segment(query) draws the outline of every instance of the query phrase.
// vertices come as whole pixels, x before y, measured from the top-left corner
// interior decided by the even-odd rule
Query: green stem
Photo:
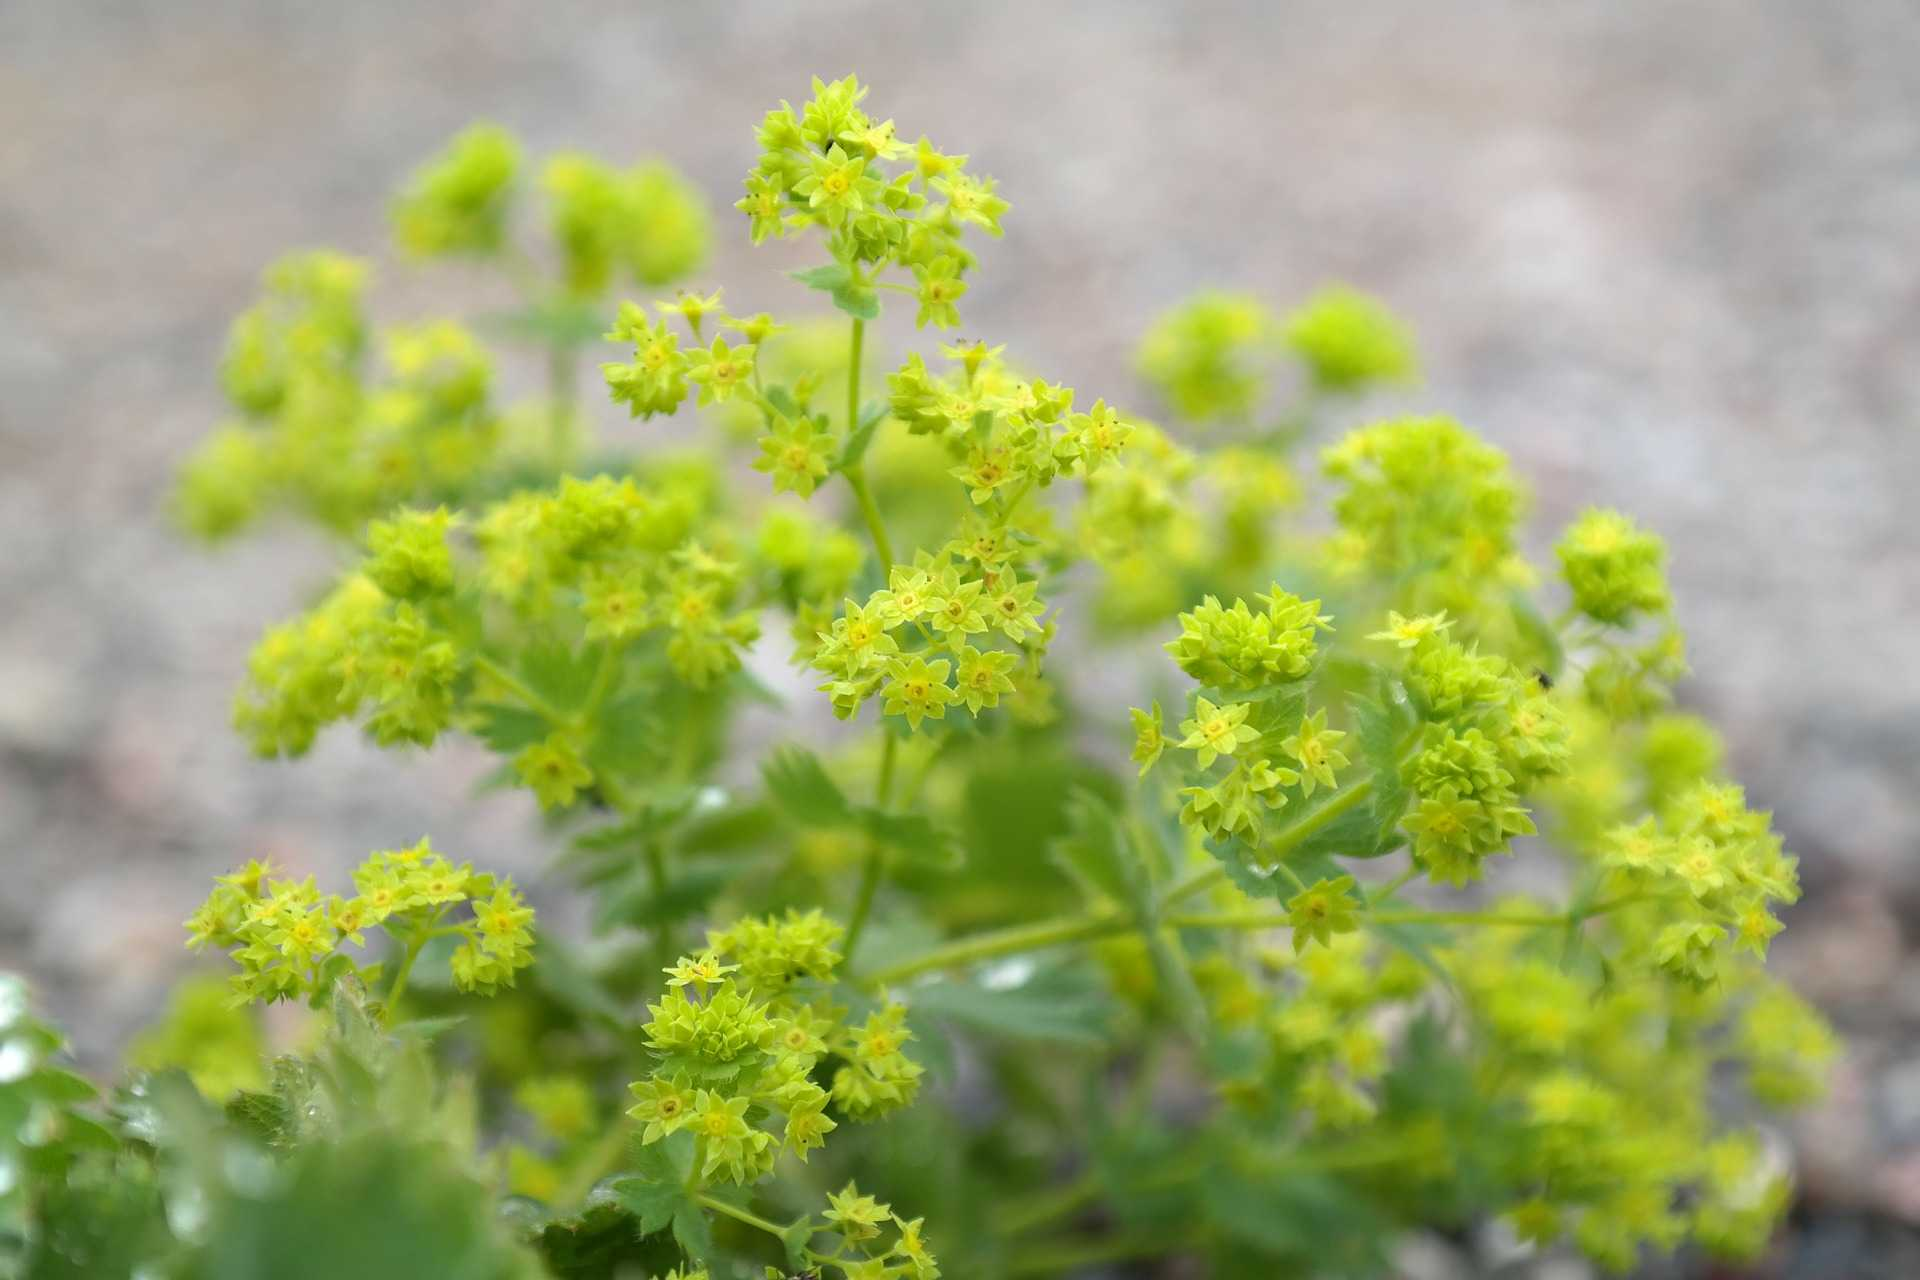
[[[400,999],[404,995],[411,972],[420,953],[431,935],[431,930],[420,930],[409,938],[404,955],[395,973],[384,1000],[385,1013],[384,1020],[387,1025],[391,1025],[396,1015]]]
[[[663,972],[674,962],[674,944],[672,927],[663,909],[668,887],[668,878],[664,852],[658,840],[650,840],[645,848],[651,886],[655,899],[656,909],[662,912],[661,918],[655,927],[655,952],[658,969]]]
[[[882,755],[876,789],[876,806],[884,810],[890,801],[897,760],[898,739],[893,733],[886,733],[883,738]]]
[[[933,970],[957,967],[1000,956],[1104,938],[1132,931],[1139,925],[1127,917],[1101,914],[1039,922],[962,938],[861,978],[861,983],[871,987],[885,986]],[[1528,927],[1557,927],[1580,922],[1628,904],[1631,899],[1621,898],[1580,913],[1457,912],[1411,911],[1371,913],[1366,920],[1380,924],[1450,924]],[[1267,911],[1229,911],[1164,915],[1159,923],[1171,928],[1259,929],[1285,927],[1290,923],[1286,913]]]
[[[1308,887],[1301,878],[1283,859],[1274,865],[1298,893],[1304,894],[1308,892]]]
[[[864,338],[864,320],[856,316],[851,321],[848,385],[847,431],[850,438],[858,426]]]
[[[1098,1199],[1102,1186],[1101,1180],[1093,1172],[1087,1172],[1057,1188],[1034,1196],[1000,1217],[995,1225],[996,1234],[1011,1235],[1031,1230],[1060,1218],[1070,1217]]]
[[[862,875],[844,941],[843,956],[850,961],[868,919],[884,872],[885,847],[878,839],[870,837]],[[898,738],[883,728],[882,754],[876,793],[877,807],[884,811],[889,801],[896,767]]]
[[[1626,903],[1621,900],[1582,912],[1541,913],[1407,910],[1368,913],[1363,919],[1374,924],[1442,924],[1526,927],[1560,927],[1581,922]],[[1181,914],[1164,917],[1162,923],[1175,928],[1257,929],[1284,927],[1290,923],[1287,913],[1270,911],[1227,911],[1223,912]]]
[[[895,562],[890,544],[879,511],[866,480],[863,464],[854,464],[843,472],[855,496],[880,563],[882,578],[886,577]]]
[[[1002,505],[997,523],[999,527],[1004,528],[1011,522],[1020,505],[1032,491],[1036,483],[1034,478],[1028,477]]]
[[[1208,891],[1228,880],[1228,874],[1224,866],[1216,864],[1201,869],[1169,889],[1162,899],[1162,907],[1168,907]]]
[[[1049,920],[976,935],[931,950],[913,958],[865,976],[861,981],[868,986],[882,986],[933,970],[956,967],[1007,954],[1036,950],[1116,935],[1139,927],[1131,918],[1103,915]]]
[[[855,462],[842,471],[854,494],[880,563],[881,577],[886,579],[895,561],[880,513],[867,483],[862,462]],[[864,335],[864,321],[856,316],[852,321],[848,378],[847,438],[850,442],[858,428]]]
[[[612,686],[614,674],[618,670],[621,647],[617,642],[609,641],[603,648],[592,682],[577,720],[583,730],[590,726],[592,719],[601,708]]]
[[[1368,896],[1369,907],[1375,907],[1389,900],[1403,887],[1419,874],[1419,866],[1410,864],[1403,872]]]
[[[557,343],[549,347],[548,372],[551,416],[549,446],[556,469],[564,469],[572,450],[577,384],[578,361],[573,350],[568,346]]]
[[[696,1196],[697,1203],[707,1208],[774,1236],[784,1241],[786,1229],[760,1216],[712,1195],[701,1193]]]

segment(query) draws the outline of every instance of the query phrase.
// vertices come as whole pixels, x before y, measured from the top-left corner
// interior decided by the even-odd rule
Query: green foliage
[[[1415,374],[1410,341],[1381,304],[1339,287],[1284,315],[1243,294],[1199,294],[1152,326],[1138,364],[1176,422],[1168,429],[1044,379],[981,340],[895,355],[867,348],[887,293],[910,297],[918,327],[954,328],[1009,204],[965,157],[901,139],[851,76],[766,113],[740,209],[750,238],[802,236],[825,254],[793,277],[827,319],[732,314],[718,289],[614,303],[613,286],[678,282],[705,258],[705,210],[680,177],[564,153],[544,165],[546,260],[513,247],[521,151],[500,129],[477,126],[413,177],[393,207],[401,247],[507,275],[521,305],[473,327],[432,319],[385,336],[385,373],[369,377],[366,268],[325,251],[287,258],[234,329],[221,380],[239,416],[183,468],[179,512],[209,536],[291,513],[337,539],[343,571],[306,611],[265,631],[236,696],[236,727],[263,757],[299,757],[342,721],[397,750],[468,737],[542,810],[586,910],[532,938],[533,912],[510,883],[418,846],[373,854],[343,897],[253,862],[217,882],[189,935],[232,956],[226,985],[194,980],[131,1054],[139,1073],[109,1099],[58,1065],[59,1038],[0,985],[0,1275],[908,1278],[967,1277],[1060,1274],[1137,1258],[1228,1278],[1386,1275],[1395,1233],[1505,1217],[1522,1240],[1628,1269],[1648,1250],[1759,1254],[1791,1194],[1753,1128],[1761,1112],[1815,1099],[1838,1044],[1821,1019],[1763,968],[1798,877],[1769,820],[1727,775],[1713,729],[1669,705],[1686,665],[1659,540],[1612,510],[1587,513],[1560,540],[1556,581],[1525,559],[1527,493],[1502,453],[1447,417],[1393,418],[1323,441],[1325,410]],[[607,398],[631,419],[675,418],[672,450],[632,451],[633,427],[597,440],[573,382],[581,346],[605,334]],[[550,379],[543,402],[501,409],[488,334],[536,348]],[[817,691],[779,708],[769,649],[783,649]],[[299,999],[306,1024],[269,1041],[250,1004]],[[1508,895],[1503,865],[1526,861],[1532,897]]]

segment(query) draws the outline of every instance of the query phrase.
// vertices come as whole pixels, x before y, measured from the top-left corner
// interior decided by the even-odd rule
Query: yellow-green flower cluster
[[[623,171],[591,156],[570,152],[551,156],[542,172],[540,184],[549,202],[548,218],[566,290],[582,295],[602,294],[622,270],[646,286],[666,284],[697,269],[707,254],[710,231],[704,200],[685,178],[666,165],[651,161]],[[402,249],[416,257],[498,255],[505,247],[516,182],[524,158],[518,140],[499,126],[483,124],[468,128],[417,170],[392,209],[395,233]]]
[[[1792,1061],[1800,1079],[1816,1079],[1831,1054],[1831,1039],[1804,1005],[1755,970],[1743,971],[1718,988],[1698,989],[1624,975],[1597,986],[1562,963],[1559,941],[1490,930],[1474,935],[1447,957],[1480,1038],[1476,1085],[1492,1102],[1513,1107],[1522,1121],[1511,1220],[1525,1239],[1546,1243],[1565,1235],[1592,1258],[1615,1270],[1633,1266],[1643,1248],[1669,1250],[1691,1238],[1722,1257],[1750,1258],[1762,1251],[1789,1196],[1784,1171],[1764,1158],[1753,1132],[1723,1128],[1709,1105],[1716,1044],[1729,1022],[1745,1030],[1761,1023],[1781,1031],[1772,1047],[1794,1046],[1782,1055],[1741,1042],[1730,1057],[1747,1063],[1754,1093],[1764,1098],[1763,1075],[1773,1062]]]
[[[1181,418],[1197,423],[1247,421],[1267,395],[1268,366],[1279,345],[1282,327],[1278,317],[1256,297],[1210,291],[1197,294],[1161,315],[1143,337],[1136,357],[1142,375]]]
[[[696,504],[672,487],[643,488],[632,479],[599,476],[587,481],[565,478],[557,491],[519,495],[492,508],[478,524],[482,588],[528,619],[579,625],[584,638],[618,651],[642,637],[664,637],[664,654],[676,676],[697,688],[705,688],[740,667],[740,655],[760,634],[756,614],[735,608],[743,586],[744,566],[737,558],[712,552],[688,535],[698,533]]]
[[[827,986],[840,959],[841,928],[816,911],[740,922],[708,934],[708,948],[669,967],[669,989],[650,1009],[645,1035],[659,1065],[649,1077],[630,1086],[635,1101],[628,1114],[641,1124],[641,1141],[649,1145],[684,1129],[693,1134],[697,1177],[749,1184],[766,1175],[782,1150],[805,1160],[837,1125],[827,1109],[857,1120],[876,1118],[913,1101],[922,1069],[902,1052],[911,1035],[903,1025],[904,1009],[889,1005],[855,1027],[827,997]],[[830,1091],[812,1080],[817,1066],[829,1056],[841,1060]]]
[[[513,135],[497,125],[478,123],[459,133],[443,151],[417,169],[391,209],[395,236],[402,249],[415,256],[469,255],[484,256],[499,252],[505,239],[515,180],[522,162],[522,150]]]
[[[1817,1095],[1835,1043],[1818,1017],[1788,991],[1749,968],[1712,990],[1674,985],[1651,973],[1617,973],[1605,983],[1567,962],[1564,938],[1514,929],[1469,931],[1436,956],[1423,958],[1363,933],[1340,933],[1297,955],[1264,948],[1257,968],[1224,951],[1196,962],[1193,975],[1240,1068],[1220,1084],[1235,1120],[1270,1141],[1299,1143],[1302,1163],[1392,1152],[1395,1182],[1453,1184],[1474,1168],[1523,1240],[1545,1244],[1564,1238],[1609,1269],[1626,1270],[1648,1249],[1670,1250],[1691,1240],[1720,1258],[1751,1259],[1765,1247],[1790,1194],[1784,1170],[1766,1156],[1754,1131],[1728,1126],[1713,1107],[1709,1078],[1723,1065],[1737,1066],[1756,1097],[1773,1105],[1802,1103]],[[1402,1061],[1434,1050],[1434,1017],[1453,1023],[1470,1072],[1455,1095],[1407,1075],[1431,1069]],[[1540,903],[1501,902],[1494,913],[1517,919],[1539,914]],[[1434,992],[1427,966],[1438,962],[1453,978],[1445,992]]]
[[[248,674],[235,698],[234,723],[259,754],[295,756],[306,753],[323,727],[340,719],[363,717],[368,735],[383,745],[432,743],[450,722],[461,659],[449,636],[434,626],[427,613],[407,602],[391,600],[365,575],[346,578],[308,614],[270,628],[249,657]]]
[[[460,716],[506,700],[546,718],[548,735],[516,761],[523,777],[550,807],[569,803],[593,776],[581,762],[590,751],[589,719],[541,694],[512,671],[558,641],[598,655],[582,688],[562,682],[583,706],[596,708],[615,696],[628,666],[655,648],[678,680],[703,689],[739,668],[741,652],[759,635],[755,612],[735,607],[747,576],[742,562],[711,552],[691,536],[704,527],[703,499],[693,483],[644,488],[632,478],[601,475],[586,481],[568,477],[554,490],[521,492],[484,510],[475,522],[469,546],[448,511],[400,511],[369,526],[367,557],[360,567],[306,616],[270,629],[250,659],[249,676],[236,700],[236,722],[262,754],[301,754],[329,722],[360,718],[377,742],[429,745]]]
[[[1639,615],[1660,615],[1670,610],[1670,599],[1664,570],[1665,544],[1658,536],[1639,529],[1631,519],[1616,511],[1596,508],[1585,513],[1569,527],[1556,549],[1576,609],[1590,618],[1607,625],[1628,625]]]
[[[1652,928],[1651,959],[1677,979],[1703,986],[1718,981],[1730,950],[1748,950],[1764,958],[1769,941],[1783,927],[1773,913],[1774,904],[1790,904],[1800,897],[1796,860],[1785,853],[1766,813],[1749,811],[1739,786],[1702,782],[1666,801],[1658,815],[1612,828],[1602,840],[1599,857],[1614,889],[1650,901],[1628,917]]]
[[[634,345],[634,358],[630,363],[607,362],[601,367],[614,401],[626,405],[632,416],[646,418],[675,412],[693,392],[701,406],[758,397],[757,343],[779,329],[765,314],[742,319],[731,315],[722,306],[718,290],[713,295],[683,294],[674,302],[655,304],[661,318],[651,320],[646,310],[635,303],[623,302],[606,340]],[[710,344],[702,345],[703,335],[711,329],[732,331],[748,340],[730,344],[717,332]],[[689,331],[692,345],[682,350],[680,339],[667,320],[677,316]]]
[[[216,946],[227,950],[241,969],[230,980],[235,1002],[322,999],[346,976],[371,982],[381,967],[358,964],[344,947],[365,948],[367,930],[381,929],[405,949],[404,964],[410,966],[421,945],[434,937],[461,938],[450,959],[452,977],[459,990],[490,994],[513,985],[516,972],[532,963],[534,913],[507,879],[474,871],[470,863],[454,864],[423,839],[415,847],[374,853],[353,872],[355,895],[322,894],[311,876],[301,880],[274,878],[271,865],[259,859],[218,880],[210,898],[186,921],[190,947]]]
[[[174,504],[182,520],[196,532],[214,538],[231,535],[277,506],[286,505],[338,532],[348,532],[398,502],[456,498],[496,465],[505,439],[501,420],[492,405],[493,363],[471,332],[449,320],[397,328],[384,335],[385,379],[372,379],[364,356],[366,329],[361,300],[367,276],[365,264],[333,254],[313,253],[286,258],[267,272],[265,298],[235,323],[224,368],[224,384],[242,419],[209,437],[183,467]]]
[[[1037,581],[1022,578],[1010,564],[1012,545],[1002,537],[984,536],[971,543],[952,543],[937,556],[921,552],[912,566],[894,565],[888,586],[871,594],[863,605],[848,599],[841,615],[818,634],[811,664],[831,678],[820,688],[831,695],[835,714],[850,719],[870,697],[881,696],[884,714],[901,716],[915,729],[926,719],[944,719],[949,706],[963,706],[975,717],[1015,690],[1014,676],[1026,654],[1030,674],[1035,674],[1047,634],[1039,620],[1046,606],[1036,595]],[[990,646],[991,636],[1018,647],[1018,652]]]
[[[1244,691],[1305,677],[1311,671],[1318,649],[1317,632],[1332,630],[1330,620],[1319,612],[1319,600],[1304,601],[1274,584],[1269,593],[1258,597],[1266,607],[1257,611],[1237,597],[1229,608],[1208,595],[1197,608],[1179,615],[1181,635],[1164,647],[1184,672],[1204,685]]]
[[[957,301],[966,293],[965,273],[975,262],[961,241],[968,226],[997,236],[1008,203],[996,193],[995,181],[967,173],[967,156],[940,153],[924,136],[915,145],[902,142],[891,119],[876,121],[860,106],[869,91],[851,76],[830,84],[814,78],[813,95],[797,112],[787,101],[768,113],[758,131],[761,159],[745,180],[746,194],[735,206],[749,217],[753,242],[812,226],[823,230],[836,265],[801,275],[810,284],[830,291],[843,309],[868,318],[877,313],[874,278],[889,266],[911,272],[919,323],[948,329],[958,323]]]
[[[624,171],[581,153],[563,153],[548,160],[541,183],[549,202],[550,229],[560,255],[562,275],[568,290],[589,296],[603,293],[622,271],[643,285],[658,286],[679,279],[698,269],[708,254],[710,230],[704,202],[696,189],[674,170],[662,163],[645,163]]]
[[[974,505],[1000,513],[1012,511],[1032,491],[1071,476],[1091,477],[1121,456],[1136,428],[1102,399],[1084,413],[1073,413],[1074,389],[1016,375],[1001,359],[1002,348],[977,343],[941,347],[951,366],[943,373],[934,373],[917,353],[889,377],[892,415],[912,433],[936,436],[944,441],[956,464],[950,473],[965,486]]]
[[[1355,431],[1322,453],[1323,472],[1339,486],[1332,508],[1339,530],[1327,548],[1335,566],[1373,582],[1394,585],[1393,605],[1423,614],[1443,610],[1476,624],[1495,604],[1502,610],[1511,587],[1528,585],[1532,575],[1517,552],[1514,533],[1527,501],[1503,454],[1445,417],[1390,421]]]
[[[1286,318],[1284,329],[1285,343],[1305,361],[1317,389],[1347,393],[1374,383],[1405,382],[1418,372],[1411,339],[1393,313],[1369,296],[1341,285],[1322,289]]]
[[[1158,626],[1190,601],[1189,579],[1213,586],[1217,546],[1202,510],[1210,505],[1196,491],[1196,480],[1219,478],[1230,494],[1252,495],[1262,489],[1261,499],[1274,499],[1256,521],[1262,526],[1287,503],[1290,486],[1264,486],[1261,481],[1288,474],[1284,465],[1268,458],[1239,469],[1212,471],[1161,431],[1146,424],[1137,424],[1123,457],[1086,478],[1085,500],[1075,514],[1075,539],[1080,550],[1102,570],[1095,607],[1104,624],[1129,629]],[[1225,494],[1227,511],[1248,514],[1247,505]]]
[[[1405,685],[1429,721],[1418,749],[1403,772],[1414,801],[1402,824],[1412,836],[1414,857],[1432,878],[1459,886],[1479,877],[1485,857],[1508,851],[1511,839],[1537,829],[1522,798],[1536,783],[1567,770],[1569,758],[1567,718],[1557,699],[1533,678],[1519,673],[1503,658],[1447,640],[1445,615],[1393,616],[1387,629],[1373,638],[1393,642],[1405,660]]]
[[[1318,787],[1336,787],[1336,772],[1350,762],[1340,745],[1347,731],[1328,728],[1324,710],[1302,715],[1300,702],[1273,696],[1284,689],[1303,689],[1318,654],[1317,632],[1332,629],[1317,600],[1304,601],[1275,584],[1257,611],[1238,598],[1228,608],[1209,595],[1197,609],[1180,615],[1181,635],[1164,646],[1181,668],[1203,687],[1193,695],[1191,715],[1178,725],[1178,737],[1164,737],[1157,704],[1151,714],[1134,710],[1135,760],[1150,769],[1166,744],[1194,753],[1193,783],[1181,789],[1181,821],[1216,840],[1239,839],[1253,846],[1261,841],[1266,815],[1287,805],[1292,787],[1304,799]]]
[[[822,1215],[829,1229],[838,1234],[840,1243],[832,1255],[817,1255],[821,1264],[839,1272],[847,1280],[938,1280],[941,1270],[924,1237],[924,1218],[907,1219],[876,1198],[862,1194],[851,1181],[839,1193],[829,1193],[827,1211]],[[886,1237],[891,1226],[893,1238],[889,1243]]]
[[[1277,354],[1290,350],[1306,368],[1309,409],[1314,397],[1356,394],[1376,385],[1411,381],[1418,373],[1412,341],[1398,319],[1379,301],[1343,285],[1322,289],[1282,319],[1254,296],[1213,291],[1200,292],[1165,312],[1145,333],[1137,357],[1141,373],[1180,418],[1198,425],[1217,424],[1244,429],[1249,428],[1269,397]],[[1279,419],[1282,435],[1312,425],[1305,413]]]
[[[491,403],[493,360],[476,339],[456,322],[441,320],[395,329],[385,340],[386,377],[369,368],[364,298],[370,275],[365,262],[329,251],[292,254],[267,269],[262,299],[234,322],[222,368],[222,383],[240,418],[205,440],[181,470],[174,505],[183,524],[209,538],[225,537],[282,506],[349,535],[396,503],[455,501],[482,487],[534,444],[518,415],[497,413]],[[544,174],[562,284],[548,287],[529,259],[508,244],[522,151],[506,130],[483,123],[463,132],[414,174],[391,208],[395,237],[409,258],[463,256],[490,260],[511,273],[529,305],[512,319],[517,329],[548,344],[560,369],[580,341],[582,299],[601,294],[621,273],[646,285],[668,284],[698,267],[707,253],[709,230],[704,201],[685,179],[666,165],[648,162],[625,172],[576,153],[553,158]],[[572,426],[570,397],[558,385],[539,432],[545,454],[559,452]]]
[[[1385,1012],[1416,998],[1427,988],[1427,976],[1410,956],[1383,948],[1358,933],[1334,931],[1317,948],[1302,948],[1296,934],[1294,954],[1266,951],[1261,968],[1251,968],[1219,952],[1196,965],[1196,976],[1213,1016],[1232,1034],[1248,1039],[1255,1049],[1247,1074],[1223,1082],[1224,1097],[1237,1111],[1297,1125],[1306,1133],[1331,1133],[1352,1129],[1369,1121],[1378,1112],[1377,1085],[1392,1063],[1392,1043],[1383,1029]]]

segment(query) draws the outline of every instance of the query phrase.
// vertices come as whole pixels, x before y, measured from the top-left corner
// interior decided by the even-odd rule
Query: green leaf
[[[714,1247],[711,1232],[711,1225],[704,1210],[695,1202],[688,1200],[675,1212],[672,1224],[674,1238],[691,1258],[697,1262],[704,1263],[712,1256]]]
[[[632,868],[619,887],[602,895],[595,909],[596,926],[604,930],[621,924],[643,929],[685,920],[705,908],[737,877],[739,868],[728,862],[703,862],[675,867],[669,874],[664,888],[655,885],[649,869]]]
[[[515,674],[544,699],[558,709],[572,710],[583,702],[593,683],[599,655],[589,647],[584,647],[577,653],[563,645],[533,645],[522,652]]]
[[[1050,846],[1050,856],[1093,902],[1113,902],[1129,913],[1139,925],[1159,982],[1159,1001],[1165,1010],[1196,1042],[1204,1037],[1204,1002],[1194,982],[1179,938],[1157,926],[1158,886],[1168,878],[1169,865],[1162,842],[1142,825],[1123,821],[1124,809],[1082,789],[1069,798],[1067,813],[1069,832]]]
[[[764,398],[781,414],[790,419],[798,418],[801,414],[800,406],[788,388],[782,384],[775,383],[766,385],[763,392]]]
[[[853,804],[833,781],[815,755],[800,748],[787,746],[773,752],[761,769],[769,793],[781,810],[801,826],[814,829],[855,828],[912,859],[943,865],[955,865],[958,861],[957,845],[952,835],[923,815],[889,813],[874,807]]]
[[[836,307],[849,315],[862,320],[874,320],[878,318],[880,310],[877,291],[869,286],[859,285],[850,285],[832,292],[832,299]]]
[[[870,284],[857,279],[847,266],[836,263],[788,273],[792,278],[812,288],[827,292],[838,309],[859,319],[871,320],[879,316],[878,293]]]
[[[614,1026],[624,1026],[630,1018],[630,1011],[610,993],[605,985],[575,948],[550,936],[541,938],[539,964],[529,971],[531,981],[563,1007],[585,1020],[598,1020]]]
[[[1098,982],[1081,967],[1055,966],[1034,971],[1026,980],[1003,988],[974,981],[946,981],[912,988],[909,998],[915,1014],[951,1022],[997,1039],[1095,1047],[1105,1044],[1110,1034],[1113,1004]]]
[[[1430,925],[1415,925],[1402,922],[1368,922],[1363,915],[1362,924],[1392,946],[1406,953],[1436,978],[1443,989],[1451,993],[1455,988],[1452,975],[1435,953],[1435,948],[1445,943],[1447,939],[1446,931]]]
[[[1539,657],[1541,672],[1551,680],[1558,680],[1564,670],[1565,655],[1558,631],[1540,612],[1527,593],[1516,590],[1510,595],[1516,628],[1523,639],[1535,648]]]
[[[887,417],[890,408],[885,401],[870,401],[862,408],[858,424],[847,440],[837,466],[843,472],[858,466],[871,443],[879,426]]]
[[[817,1229],[815,1221],[809,1213],[789,1225],[782,1232],[780,1238],[790,1269],[797,1274],[807,1271],[810,1260],[807,1255],[807,1246]]]
[[[917,862],[949,868],[958,866],[962,859],[954,834],[924,815],[887,813],[861,805],[854,812],[860,826],[874,838]]]
[[[1113,806],[1086,790],[1077,790],[1068,801],[1069,834],[1053,842],[1049,854],[1090,899],[1111,901],[1130,910],[1138,920],[1150,920],[1153,914],[1154,886],[1165,874],[1164,857],[1155,841],[1153,847],[1159,865],[1149,865],[1148,852],[1132,838]]]
[[[619,1177],[608,1187],[621,1206],[634,1216],[641,1234],[651,1234],[669,1227],[684,1198],[684,1188],[669,1184],[650,1182],[643,1177]]]
[[[679,1235],[678,1218],[687,1211],[701,1217],[702,1212],[687,1190],[694,1152],[690,1134],[681,1133],[648,1145],[636,1145],[631,1158],[634,1168],[633,1174],[609,1180],[605,1187],[616,1203],[634,1215],[642,1235],[652,1234],[672,1226]]]
[[[846,287],[852,280],[852,274],[846,266],[836,262],[820,266],[789,272],[790,277],[812,288],[829,292]]]
[[[625,779],[655,776],[670,738],[653,698],[647,694],[632,694],[618,699],[599,709],[594,719],[593,738],[588,749],[588,760],[596,771]]]
[[[708,807],[704,804],[687,820],[676,841],[677,849],[689,853],[731,853],[761,848],[777,832],[778,825],[773,807],[762,803],[740,803],[736,801]]]
[[[543,741],[552,730],[546,717],[537,712],[507,704],[489,703],[476,707],[477,719],[472,731],[494,752],[505,755],[515,754],[530,745]]]
[[[701,788],[690,784],[671,784],[636,793],[638,808],[632,817],[582,833],[574,838],[573,848],[586,852],[631,852],[639,850],[691,813],[700,797]]]
[[[762,776],[769,793],[780,807],[798,822],[808,827],[829,827],[846,824],[852,819],[850,802],[828,775],[816,756],[801,748],[788,746],[774,750],[762,767]]]
[[[1222,843],[1209,843],[1209,850],[1222,862],[1234,884],[1252,897],[1284,901],[1299,891],[1294,880],[1310,885],[1321,879],[1332,879],[1344,874],[1328,854],[1291,850],[1278,859],[1243,840],[1233,839]]]
[[[1224,1160],[1207,1180],[1206,1202],[1213,1225],[1233,1240],[1232,1249],[1248,1248],[1310,1268],[1315,1276],[1378,1275],[1385,1260],[1380,1256],[1379,1242],[1392,1239],[1390,1227],[1360,1195],[1326,1173],[1293,1171],[1251,1177]]]

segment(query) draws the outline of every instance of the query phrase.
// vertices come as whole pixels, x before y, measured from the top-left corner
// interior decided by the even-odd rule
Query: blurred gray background
[[[1920,6],[1909,0],[1208,3],[690,4],[6,0],[0,14],[0,967],[24,968],[96,1061],[148,1015],[207,875],[260,851],[321,868],[421,834],[468,857],[534,868],[545,853],[524,797],[469,793],[486,762],[456,747],[398,765],[338,732],[299,767],[253,762],[226,726],[227,697],[259,628],[295,608],[332,561],[317,537],[282,530],[212,555],[175,537],[160,514],[172,467],[223,412],[213,375],[225,328],[268,259],[291,247],[327,243],[386,259],[385,202],[413,164],[476,116],[520,130],[534,154],[574,145],[618,159],[659,153],[728,204],[753,157],[752,126],[775,99],[804,97],[809,74],[861,73],[879,110],[1000,178],[1015,210],[975,279],[966,325],[1084,392],[1144,405],[1129,365],[1148,318],[1199,284],[1248,289],[1284,306],[1330,278],[1380,293],[1420,336],[1428,380],[1405,404],[1453,413],[1510,451],[1537,489],[1536,550],[1584,503],[1619,504],[1669,535],[1696,671],[1685,696],[1727,728],[1738,770],[1802,855],[1810,892],[1778,948],[1783,966],[1839,1018],[1853,1045],[1835,1100],[1802,1134],[1814,1199],[1920,1221],[1920,973],[1910,923],[1920,884]],[[711,279],[742,305],[803,308],[784,247],[754,253],[725,209]],[[397,319],[461,296],[458,280],[386,276],[381,305]]]

